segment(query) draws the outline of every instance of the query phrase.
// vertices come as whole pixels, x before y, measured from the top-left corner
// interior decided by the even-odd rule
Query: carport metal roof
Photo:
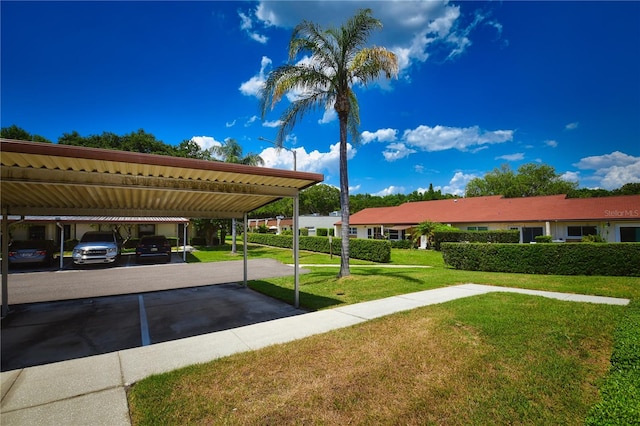
[[[322,174],[272,169],[220,162],[55,144],[19,141],[0,138],[0,207],[2,211],[2,232],[7,235],[8,215],[55,215],[138,216],[142,217],[177,216],[196,218],[245,218],[248,212],[284,197],[294,198],[295,230],[297,234],[298,196],[300,190],[323,181]],[[2,314],[8,311],[7,275],[8,271],[8,251],[7,238],[2,239]],[[295,305],[298,306],[298,240],[294,237],[295,279]],[[245,282],[247,264],[246,243],[245,250]]]
[[[300,190],[322,181],[322,174],[272,169],[220,162],[73,146],[0,139],[1,191],[1,207],[5,214],[26,215],[175,216],[217,218],[243,218],[244,214],[280,198],[296,196]]]

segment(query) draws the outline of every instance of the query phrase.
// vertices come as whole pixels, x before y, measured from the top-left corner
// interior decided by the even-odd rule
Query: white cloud
[[[371,195],[379,196],[383,197],[388,195],[404,193],[405,192],[405,188],[401,186],[397,187],[392,185],[376,193],[375,193]]]
[[[579,126],[579,122],[574,122],[567,124],[565,127],[566,130],[574,130],[578,128]]]
[[[192,141],[196,143],[200,146],[200,148],[204,150],[212,148],[214,146],[222,146],[222,142],[217,141],[214,137],[204,136],[195,136],[191,138],[191,142]]]
[[[570,171],[563,173],[560,177],[562,180],[572,182],[579,182],[580,172],[573,172]]]
[[[334,108],[326,108],[324,112],[323,117],[319,120],[318,121],[319,124],[326,124],[334,121],[337,120],[337,114]]]
[[[430,127],[425,125],[421,125],[416,128],[405,130],[402,139],[406,144],[428,152],[456,149],[462,151],[466,151],[471,147],[477,147],[485,145],[503,143],[513,140],[513,130],[507,130],[485,131],[476,126],[465,128],[457,128],[438,125],[434,127]]]
[[[512,154],[504,155],[496,157],[495,158],[496,160],[500,159],[508,161],[519,161],[524,159],[524,153],[516,153]]]
[[[274,121],[266,121],[262,123],[263,127],[274,128],[279,127],[282,123],[282,121],[280,120],[276,120]]]
[[[384,142],[392,142],[396,140],[398,131],[395,129],[386,128],[388,129],[380,129],[374,132],[364,131],[361,135],[361,141],[363,145],[369,143],[373,141]]]
[[[225,123],[225,127],[229,128],[235,126],[236,122],[236,120],[231,121],[233,122],[227,122]]]
[[[258,74],[252,77],[247,81],[241,84],[239,89],[243,95],[248,96],[252,96],[259,97],[262,89],[263,89],[266,78],[266,68],[271,65],[272,62],[270,58],[263,56],[261,62],[261,66],[260,70]]]
[[[329,152],[322,152],[315,150],[308,153],[304,147],[290,148],[296,151],[297,170],[311,172],[320,173],[324,171],[339,173],[339,142],[330,146]],[[263,150],[259,155],[263,158],[265,167],[287,169],[293,169],[293,154],[288,150],[283,149],[278,150],[272,146]],[[347,159],[353,158],[357,151],[353,148],[351,144],[347,144]]]
[[[501,25],[490,17],[476,12],[468,25],[463,23],[464,19],[460,7],[447,1],[440,2],[432,1],[378,1],[355,0],[346,2],[326,1],[287,2],[261,1],[255,10],[255,18],[265,26],[271,25],[289,29],[306,19],[325,27],[330,26],[339,26],[353,15],[357,9],[371,8],[374,16],[383,23],[384,29],[373,33],[371,40],[372,44],[383,46],[393,51],[398,57],[401,71],[407,68],[414,62],[423,62],[434,55],[440,59],[452,58],[465,52],[472,43],[472,32],[481,25],[485,25],[494,31],[499,39],[501,35]]]
[[[554,148],[558,146],[558,142],[554,140],[547,140],[544,142],[546,146]]]
[[[449,185],[444,186],[441,191],[446,194],[446,193],[460,196],[464,195],[465,188],[469,181],[477,176],[473,174],[466,174],[462,172],[456,172],[452,178],[449,182]]]
[[[383,152],[383,155],[386,160],[390,162],[398,160],[406,157],[412,154],[417,152],[416,150],[409,148],[403,143],[393,143],[388,145]]]
[[[356,185],[354,186],[350,186],[349,188],[349,192],[352,193],[352,192],[354,193],[360,190],[361,186],[362,185]]]
[[[252,18],[248,15],[242,12],[237,12],[241,20],[241,24],[240,26],[241,30],[245,31],[250,38],[262,44],[264,44],[268,41],[267,37],[256,32],[252,30],[253,28],[253,23]]]
[[[577,168],[583,170],[594,170],[592,180],[599,181],[599,186],[605,189],[616,189],[627,183],[640,182],[640,157],[636,157],[617,151],[610,154],[582,158],[578,163],[572,164]]]
[[[244,127],[248,127],[252,125],[255,121],[259,120],[259,117],[254,115],[255,116],[252,116],[245,122]]]
[[[420,174],[424,173],[424,166],[422,164],[418,164],[414,166],[414,170],[415,172]]]

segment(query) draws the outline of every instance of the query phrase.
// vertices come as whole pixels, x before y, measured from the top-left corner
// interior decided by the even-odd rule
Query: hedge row
[[[482,244],[442,243],[442,250],[444,263],[457,269],[483,271],[540,274],[567,275],[635,276],[640,276],[640,243],[576,244]]]
[[[486,243],[520,243],[520,235],[518,230],[497,230],[495,231],[438,231],[434,232],[434,242],[435,250],[441,251],[441,243],[452,242],[463,242]]]
[[[602,401],[593,406],[585,422],[587,426],[604,425],[625,425],[638,424],[640,417],[640,301],[632,300],[626,309],[625,315],[614,334],[614,345],[611,360],[611,368],[600,390],[602,397]]]
[[[390,262],[391,256],[391,244],[385,240],[350,239],[350,258],[372,261],[382,263],[386,263]],[[332,238],[331,248],[329,242],[329,238],[325,237],[317,237],[301,236],[299,239],[299,249],[316,252],[326,253],[341,254],[341,238]],[[292,249],[293,245],[293,237],[281,235],[249,233],[247,236],[248,243],[252,243]]]

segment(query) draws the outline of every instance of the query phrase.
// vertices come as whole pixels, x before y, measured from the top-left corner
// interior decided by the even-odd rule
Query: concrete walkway
[[[364,322],[379,317],[410,309],[493,292],[511,292],[546,297],[566,301],[624,305],[630,302],[626,299],[540,291],[472,284],[465,284],[402,295],[284,318],[194,337],[101,355],[1,373],[1,412],[0,422],[3,426],[16,425],[130,425],[125,387],[150,375],[169,371],[193,364],[206,362],[237,353],[295,340]]]

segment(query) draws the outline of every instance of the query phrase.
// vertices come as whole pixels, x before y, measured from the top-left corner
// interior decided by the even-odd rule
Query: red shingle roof
[[[640,220],[640,195],[593,198],[584,198],[570,199],[563,195],[520,198],[504,198],[500,196],[491,196],[427,201],[406,203],[396,207],[368,208],[350,216],[350,225],[409,224],[416,224],[426,221],[445,223],[477,223],[543,221],[626,220]]]

